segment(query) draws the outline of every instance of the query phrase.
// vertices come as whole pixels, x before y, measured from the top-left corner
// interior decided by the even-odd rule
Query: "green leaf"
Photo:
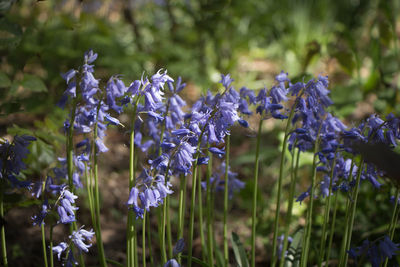
[[[19,81],[14,81],[14,82],[11,87],[10,92],[11,96],[17,96],[22,93],[32,93],[30,92],[36,93],[47,92],[48,90],[46,86],[42,80],[38,77],[34,75],[28,74],[24,74],[23,80]],[[34,102],[37,103],[37,101]]]
[[[300,263],[300,260],[302,248],[302,240],[304,232],[304,229],[300,229],[294,234],[293,239],[288,249],[287,254],[285,258],[285,267],[298,267]]]
[[[248,267],[249,265],[247,256],[242,244],[240,240],[238,235],[234,232],[232,232],[232,244],[236,261],[239,267]]]
[[[0,88],[6,88],[10,87],[12,83],[10,79],[8,77],[4,72],[0,72]]]
[[[23,33],[20,25],[13,23],[9,21],[5,18],[1,18],[0,21],[0,49],[14,48],[15,47],[19,44],[22,38],[22,33]]]
[[[106,259],[106,263],[107,262],[110,264],[123,267],[124,265],[114,260],[110,259]]]
[[[24,78],[21,83],[21,87],[22,86],[26,89],[33,92],[47,92],[48,90],[46,86],[42,80],[38,77],[34,75],[26,74],[25,73]]]
[[[205,262],[195,257],[192,257],[192,262],[204,267],[209,267],[209,265]],[[186,259],[189,257],[186,255],[181,255],[182,258]]]
[[[0,106],[1,115],[8,115],[20,111],[21,105],[20,103],[16,102],[7,102],[9,103],[4,103],[4,104]]]
[[[214,239],[214,247],[216,258],[216,265],[217,267],[221,267],[225,265],[224,258],[223,254],[221,250],[217,245]]]

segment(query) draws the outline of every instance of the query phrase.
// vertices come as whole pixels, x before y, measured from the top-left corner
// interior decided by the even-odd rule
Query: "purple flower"
[[[173,254],[176,255],[182,252],[185,246],[185,243],[183,238],[182,238],[178,240],[173,249]]]
[[[170,259],[172,260],[169,260],[165,263],[163,267],[178,267],[182,266],[174,259]]]
[[[68,224],[74,221],[75,221],[75,217],[74,213],[78,208],[73,206],[72,204],[74,204],[77,197],[69,191],[64,187],[61,192],[59,203],[59,206],[57,207],[57,211],[59,215],[60,219],[59,223],[60,222],[64,224]]]
[[[94,233],[92,229],[89,231],[87,231],[81,228],[77,231],[73,231],[72,233],[73,234],[69,236],[72,241],[75,245],[80,251],[88,252],[88,248],[89,248],[93,245],[91,244],[86,244],[85,241],[91,241],[91,240],[95,233]]]
[[[44,220],[49,211],[49,208],[48,201],[46,198],[42,205],[42,209],[39,215],[34,215],[32,218],[33,222],[33,226],[34,225],[42,226],[40,225],[44,224]]]
[[[399,244],[396,244],[391,241],[389,237],[385,235],[383,239],[379,243],[379,249],[383,257],[391,259],[393,255],[394,256],[397,255],[399,250]]]
[[[97,53],[94,53],[92,49],[88,50],[88,51],[84,53],[84,56],[85,64],[90,64],[94,62],[97,58]]]
[[[231,84],[234,80],[230,77],[230,74],[224,75],[225,74],[221,74],[221,78],[220,83],[222,83],[222,84],[226,89],[230,89],[229,88]]]
[[[55,245],[52,249],[52,251],[55,255],[56,253],[59,261],[60,259],[60,257],[63,251],[64,252],[67,248],[68,247],[67,243],[63,242],[59,243],[56,247]]]
[[[296,198],[296,202],[300,202],[301,205],[302,201],[304,201],[304,199],[308,197],[310,194],[311,187],[310,187],[306,190],[308,191],[306,191],[301,194]]]
[[[212,153],[216,155],[221,158],[224,154],[225,156],[225,151],[222,149],[220,149],[216,147],[210,147],[208,150]]]

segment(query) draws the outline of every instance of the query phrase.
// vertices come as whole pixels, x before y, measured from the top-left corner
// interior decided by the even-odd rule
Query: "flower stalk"
[[[225,147],[226,151],[225,164],[225,169],[224,200],[224,207],[223,224],[223,228],[224,250],[224,260],[225,266],[228,266],[229,262],[229,257],[228,236],[228,228],[227,223],[229,199],[228,200],[229,194],[229,179],[228,175],[229,169],[230,144],[230,134],[226,135],[226,143]]]
[[[262,118],[260,118],[259,123],[257,136],[256,147],[255,161],[254,172],[254,181],[253,194],[252,215],[252,229],[251,242],[252,246],[251,253],[251,267],[255,267],[255,252],[256,246],[255,248],[256,242],[256,224],[257,202],[258,182],[259,162],[259,158],[261,139],[262,122],[263,122]]]

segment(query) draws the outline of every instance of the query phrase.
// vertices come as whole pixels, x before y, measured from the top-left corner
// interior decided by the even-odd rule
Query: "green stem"
[[[343,256],[344,258],[345,249],[347,242],[348,235],[349,219],[351,203],[350,197],[347,197],[346,204],[345,223],[344,235],[342,240],[341,245],[339,257],[339,263],[343,262],[342,261]],[[352,180],[352,176],[354,165],[354,157],[353,157],[349,174],[348,181],[350,181]]]
[[[289,198],[287,211],[286,222],[285,230],[284,235],[283,248],[281,254],[280,267],[283,267],[285,262],[285,253],[287,249],[288,245],[288,239],[291,221],[294,199],[295,187],[297,180],[297,175],[299,163],[300,154],[300,150],[298,148],[297,152],[296,159],[294,154],[296,145],[294,145],[292,149],[292,155],[291,178],[290,185]]]
[[[167,209],[166,202],[167,202],[165,198],[162,208],[161,219],[159,225],[161,231],[160,234],[160,246],[162,262],[164,265],[167,261],[166,249],[165,238],[165,229],[166,215]]]
[[[201,244],[202,250],[202,259],[205,263],[206,259],[206,253],[205,240],[203,218],[203,202],[202,197],[201,178],[202,177],[201,175],[200,168],[198,168],[198,175],[199,177],[197,186],[198,190],[198,209],[199,215],[198,213],[199,218],[199,222],[200,228],[199,226]]]
[[[393,240],[394,230],[396,227],[396,218],[398,214],[398,200],[400,193],[399,189],[400,188],[396,187],[395,200],[394,198],[395,204],[392,215],[388,230],[389,237],[392,241]],[[388,258],[386,258],[386,259],[383,266],[386,267],[388,263]]]
[[[228,207],[229,201],[228,203],[229,191],[229,179],[228,175],[229,167],[230,142],[230,135],[226,135],[226,143],[225,147],[226,151],[225,164],[224,193],[224,207],[223,224],[223,228],[224,250],[224,260],[225,266],[228,266],[229,262],[229,257],[228,236],[227,221],[228,211]]]
[[[142,266],[145,267],[146,267],[146,222],[147,212],[145,209],[142,222]]]
[[[130,209],[128,210],[127,229],[127,255],[128,267],[136,266],[137,255],[136,244],[136,235],[134,211]],[[135,142],[134,136],[135,137],[134,127],[136,115],[137,104],[135,104],[132,116],[131,128],[130,139],[130,145],[129,168],[129,193],[136,183],[135,170],[135,147],[134,140]]]
[[[215,105],[213,110],[207,120],[202,129],[198,139],[198,144],[196,150],[196,155],[193,162],[192,169],[192,181],[191,200],[189,224],[189,229],[188,252],[188,267],[191,267],[192,263],[192,248],[194,229],[194,216],[195,214],[194,209],[196,197],[197,174],[197,169],[198,165],[197,162],[200,154],[201,142],[204,132],[205,134],[206,127],[211,119],[214,117],[218,110],[216,106],[217,105]],[[226,89],[223,94],[220,96],[222,96],[226,93]]]
[[[166,230],[166,226],[167,222],[166,218],[168,215],[166,214],[168,210],[167,208],[168,200],[167,201],[168,196],[167,194],[165,201],[163,202],[161,219],[159,224],[158,224],[160,235],[160,247],[162,259],[162,262],[165,263],[167,262],[166,241],[165,243]],[[161,156],[162,152],[161,145],[163,141],[163,138],[166,126],[166,120],[165,118],[161,126],[160,140],[160,144],[158,148],[158,156]],[[165,117],[168,116],[169,106],[169,101],[167,101],[166,111],[164,115]],[[165,176],[165,184],[167,184],[168,180],[168,173],[166,173]],[[171,249],[171,253],[172,255],[172,251]]]
[[[94,187],[95,185],[94,199],[96,223],[95,228],[96,226],[96,230],[95,232],[96,236],[96,240],[98,251],[100,264],[102,267],[107,266],[107,264],[103,245],[101,232],[100,213],[100,198],[99,193],[98,172],[98,159],[96,145],[94,145],[94,156],[93,154],[94,163],[93,167],[94,173]],[[97,138],[97,122],[94,129],[94,140],[98,139]]]
[[[393,238],[394,230],[396,227],[396,215],[398,212],[398,200],[400,195],[400,191],[398,187],[396,187],[395,200],[395,205],[391,219],[391,220],[388,231],[389,235],[389,236],[391,239]]]
[[[334,197],[335,197],[334,204],[333,214],[329,236],[328,247],[326,259],[326,265],[330,264],[329,263],[330,255],[332,247],[334,233],[336,220],[337,209],[337,205],[338,201],[337,202],[339,192],[337,192]]]
[[[391,229],[390,236],[391,240],[393,240],[395,231],[396,229],[396,225],[399,217],[400,209],[398,205],[396,212],[395,218],[393,224],[392,231]]]
[[[94,211],[93,201],[94,203],[93,196],[93,190],[91,182],[92,180],[91,176],[89,176],[89,173],[88,168],[86,162],[85,165],[85,176],[86,184],[88,195],[89,206],[92,222],[93,225],[96,225],[95,210]]]
[[[350,219],[349,224],[348,232],[347,236],[348,236],[345,249],[344,260],[343,264],[347,264],[348,255],[347,251],[350,249],[352,234],[353,227],[355,218],[356,209],[358,196],[360,183],[361,179],[361,175],[364,164],[363,158],[361,157],[360,163],[357,174],[355,189],[353,197],[353,201],[351,207]]]
[[[44,266],[47,267],[48,267],[47,254],[46,242],[45,237],[45,232],[44,223],[42,223],[41,226],[42,243],[43,254],[44,262]]]
[[[263,122],[262,118],[260,118],[257,137],[256,146],[255,162],[254,171],[254,181],[253,194],[252,215],[252,229],[251,242],[252,246],[251,253],[251,266],[253,267],[255,266],[256,234],[256,223],[257,201],[258,182],[259,162],[259,157],[261,138],[262,122]]]
[[[148,230],[147,233],[147,240],[149,252],[150,264],[152,266],[154,266],[153,257],[152,258],[153,251],[151,239],[151,232]],[[151,229],[150,226],[150,218],[149,213],[146,213],[146,228],[149,229]]]
[[[169,194],[166,199],[167,210],[166,219],[166,227],[167,233],[166,231],[167,236],[168,252],[169,259],[172,259],[173,255],[172,235],[171,228],[171,224],[169,208],[170,204],[170,199]]]
[[[206,217],[207,223],[207,236],[208,262],[209,266],[213,266],[214,265],[213,240],[214,237],[213,232],[213,227],[212,212],[213,208],[212,201],[212,186],[210,180],[211,180],[212,168],[212,163],[213,159],[212,154],[211,152],[208,152],[209,161],[208,162],[206,176],[206,202],[207,212],[206,210],[207,219]]]
[[[54,267],[53,249],[53,225],[51,225],[50,228],[50,235],[49,246],[50,262],[50,267]]]
[[[301,266],[307,266],[308,256],[310,248],[311,231],[312,225],[313,206],[314,200],[314,194],[315,184],[316,174],[317,154],[319,147],[319,132],[321,131],[318,131],[318,137],[315,143],[312,170],[312,177],[310,193],[309,199],[310,199],[308,207],[306,226],[306,228],[303,245],[304,244],[302,253],[301,262]]]
[[[75,190],[73,182],[73,149],[74,151],[73,136],[74,124],[76,113],[77,103],[77,99],[75,98],[74,97],[72,106],[71,115],[70,125],[68,129],[66,146],[67,162],[68,180],[68,184],[69,188],[72,193],[75,193]],[[72,235],[72,232],[77,230],[76,220],[71,224],[70,228],[70,232]],[[85,265],[84,261],[83,254],[79,254],[79,262],[80,266],[84,267]]]
[[[279,223],[279,216],[281,200],[282,183],[283,179],[284,166],[285,158],[285,154],[287,147],[287,142],[289,135],[290,127],[295,110],[295,107],[297,103],[297,101],[296,101],[291,110],[288,118],[285,130],[284,140],[283,141],[280,161],[280,165],[278,182],[278,186],[276,203],[276,207],[274,221],[274,231],[272,247],[272,267],[275,267],[277,259],[277,240],[279,233],[278,234],[279,227],[278,229]]]
[[[329,221],[329,216],[331,204],[331,196],[332,192],[333,180],[334,171],[336,163],[336,152],[335,150],[335,155],[332,163],[330,176],[329,193],[327,197],[327,202],[325,206],[324,213],[324,218],[322,231],[320,243],[318,266],[321,267],[325,252],[325,246],[326,242],[327,232],[326,232]]]
[[[182,175],[181,174],[180,181],[179,201],[178,220],[179,220],[178,225],[178,240],[182,238],[183,238],[183,234],[184,226],[183,228],[184,223],[185,211],[185,198],[186,200],[185,194],[186,196],[187,181],[186,176]],[[179,253],[178,256],[178,262],[180,265],[181,261],[181,253]]]
[[[197,156],[193,165],[193,169],[192,174],[193,172],[192,183],[191,197],[190,210],[189,233],[188,248],[188,267],[191,267],[192,263],[192,247],[194,231],[194,217],[195,213],[194,211],[196,199],[196,195],[197,175]]]

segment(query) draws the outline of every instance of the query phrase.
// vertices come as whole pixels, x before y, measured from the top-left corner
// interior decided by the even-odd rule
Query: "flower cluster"
[[[68,243],[64,242],[62,242],[52,248],[54,254],[57,254],[58,260],[62,261],[61,260],[61,256],[63,252],[67,251],[66,254],[66,264],[67,266],[71,265],[72,266],[78,264],[74,258],[72,248],[70,248],[71,243],[72,244],[80,250],[78,251],[88,252],[88,247],[89,249],[92,245],[91,243],[87,244],[84,242],[89,242],[93,238],[94,234],[93,230],[88,231],[84,229],[82,227],[77,231],[73,231],[71,235],[69,237],[69,241]]]
[[[215,192],[219,192],[224,191],[225,185],[225,180],[223,179],[225,176],[225,163],[222,163],[218,171],[214,173],[210,179],[210,183],[212,184],[212,187]],[[228,167],[228,192],[230,200],[233,196],[233,192],[238,192],[245,187],[245,183],[241,181],[237,178],[238,174],[230,170],[230,167]],[[206,190],[207,186],[206,182],[202,182],[201,184],[203,189]]]
[[[16,135],[11,143],[7,140],[1,140],[0,147],[0,179],[5,179],[9,182],[12,187],[17,188],[29,188],[33,184],[29,181],[24,181],[17,178],[22,170],[26,169],[26,166],[23,161],[29,153],[28,147],[32,141],[36,141],[36,138],[31,136],[25,135],[20,136]]]
[[[363,258],[369,261],[373,267],[378,267],[388,259],[390,259],[397,254],[400,249],[398,244],[392,242],[388,236],[384,236],[384,237],[374,242],[370,242],[368,239],[363,241],[362,245],[359,247],[351,248],[348,252],[349,256],[355,260],[357,265],[357,261]]]

